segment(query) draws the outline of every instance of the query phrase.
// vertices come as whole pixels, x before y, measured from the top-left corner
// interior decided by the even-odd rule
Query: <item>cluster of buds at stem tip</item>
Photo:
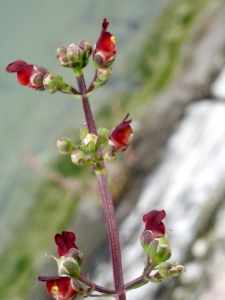
[[[71,159],[74,164],[81,166],[85,166],[93,164],[98,164],[102,159],[98,157],[97,152],[101,145],[98,136],[94,134],[90,133],[88,133],[83,137],[81,145],[77,147],[78,148],[74,150],[71,155]],[[86,129],[83,131],[86,132]]]
[[[71,44],[68,48],[62,47],[57,48],[56,56],[59,60],[62,66],[80,70],[88,65],[89,58],[92,52],[92,46],[86,41],[80,41],[79,43],[75,43]]]
[[[125,151],[129,145],[130,142],[133,135],[132,127],[130,126],[131,120],[127,120],[129,113],[122,122],[111,131],[105,128],[99,128],[96,135],[88,132],[87,127],[80,131],[81,145],[76,145],[69,137],[64,137],[60,138],[57,142],[57,148],[61,154],[66,154],[71,155],[71,159],[74,164],[81,166],[86,166],[94,164],[98,164],[104,160],[110,162],[114,161],[116,158],[115,153],[121,151]],[[99,156],[99,150],[101,147],[101,156]]]
[[[29,64],[22,60],[18,60],[6,66],[6,71],[12,73],[17,73],[17,77],[20,84],[32,88],[32,89],[41,91],[47,89],[52,93],[58,91],[75,96],[79,99],[82,98],[80,94],[76,89],[65,83],[60,75],[55,74],[51,74],[44,68],[33,64]],[[97,70],[94,78],[90,86],[87,90],[86,96],[88,96],[100,87],[106,83],[112,74],[112,70],[110,67],[115,59],[116,53],[117,51],[115,43],[115,37],[110,33],[106,31],[109,24],[105,18],[102,23],[102,28],[100,36],[93,49],[93,58],[94,64]],[[59,47],[56,52],[56,56],[59,60],[62,66],[72,68],[77,78],[82,76],[82,69],[87,66],[92,50],[91,44],[83,40],[78,43],[74,43],[67,47]]]

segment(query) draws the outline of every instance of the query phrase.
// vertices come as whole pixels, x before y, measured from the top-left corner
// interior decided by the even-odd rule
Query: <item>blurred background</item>
[[[0,74],[1,103],[0,116],[1,120],[0,217],[0,270],[1,276],[0,297],[7,300],[36,299],[52,299],[46,294],[44,284],[37,281],[37,275],[55,275],[57,271],[54,261],[45,257],[45,253],[55,255],[54,234],[66,229],[76,232],[78,245],[84,253],[83,273],[88,273],[98,284],[111,286],[111,271],[106,234],[100,199],[92,172],[72,165],[69,157],[62,157],[57,151],[56,142],[62,135],[76,139],[84,121],[80,102],[60,93],[51,95],[47,91],[37,92],[19,85],[15,74],[5,73],[5,66],[18,59],[47,68],[50,72],[61,74],[66,82],[75,86],[75,81],[70,70],[61,67],[55,56],[56,49],[84,39],[94,44],[99,36],[103,17],[110,22],[109,31],[115,35],[118,53],[113,68],[113,74],[108,83],[92,96],[90,100],[98,127],[102,126],[115,127],[129,111],[132,117],[135,135],[131,148],[119,156],[117,163],[108,165],[110,182],[115,203],[123,248],[123,258],[126,282],[141,274],[144,256],[138,240],[143,229],[142,216],[152,209],[165,209],[167,213],[166,223],[173,252],[172,261],[179,260],[188,270],[179,279],[160,284],[150,284],[128,294],[127,299],[216,299],[223,299],[225,273],[220,264],[224,264],[225,226],[224,189],[225,171],[224,77],[225,45],[225,6],[222,0],[145,0],[101,1],[75,0],[57,1],[53,0],[33,2],[27,0],[13,1],[0,0],[1,43]],[[86,82],[91,82],[94,71],[91,60],[85,74]]]

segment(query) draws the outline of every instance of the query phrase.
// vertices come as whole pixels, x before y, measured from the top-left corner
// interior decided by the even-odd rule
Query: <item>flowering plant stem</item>
[[[106,223],[108,234],[110,249],[112,263],[114,283],[115,295],[114,295],[117,300],[125,300],[126,298],[124,287],[122,264],[120,244],[118,230],[116,220],[114,207],[112,198],[108,183],[107,174],[104,162],[100,162],[102,163],[97,166],[93,166],[97,179],[100,191]],[[89,133],[97,135],[95,123],[93,117],[88,99],[85,95],[87,91],[86,86],[83,75],[77,78],[77,80],[79,91],[82,96],[82,100],[84,113],[87,126]],[[99,153],[101,156],[101,152],[99,149]]]

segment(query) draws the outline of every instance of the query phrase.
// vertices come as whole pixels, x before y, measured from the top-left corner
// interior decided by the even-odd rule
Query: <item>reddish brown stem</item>
[[[94,288],[95,291],[105,294],[109,294],[110,295],[114,294],[114,290],[110,290],[105,288],[98,285],[97,285],[89,280],[88,279],[85,275],[81,273],[79,277],[79,281],[80,281],[91,288]]]
[[[126,298],[124,287],[122,264],[120,244],[119,237],[116,220],[112,197],[109,188],[106,170],[103,162],[101,165],[102,172],[96,172],[99,187],[102,199],[103,206],[106,222],[109,240],[112,263],[114,281],[115,295],[114,295],[117,300],[125,300]],[[86,95],[86,87],[85,82],[83,76],[78,78],[77,79],[80,94],[85,96],[82,97],[83,106],[87,127],[90,133],[97,134],[95,123],[93,117],[89,103],[88,98],[84,95]],[[101,155],[101,152],[98,153]]]

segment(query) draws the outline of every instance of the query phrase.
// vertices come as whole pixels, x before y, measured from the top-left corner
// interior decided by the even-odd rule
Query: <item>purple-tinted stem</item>
[[[77,77],[77,81],[80,93],[82,97],[82,101],[85,118],[86,123],[89,133],[93,133],[93,134],[97,135],[96,127],[95,124],[90,106],[88,99],[85,95],[86,93],[86,86],[83,75],[82,77]]]
[[[86,276],[81,273],[79,277],[79,281],[80,281],[88,286],[92,288],[93,286],[95,290],[95,291],[105,294],[110,294],[110,295],[114,294],[114,290],[110,290],[95,284],[96,283],[91,282]]]
[[[114,281],[115,295],[116,300],[125,300],[126,297],[124,289],[124,285],[122,265],[121,253],[119,237],[112,197],[110,191],[108,183],[107,175],[104,163],[103,161],[100,168],[104,171],[100,173],[96,172],[97,179],[101,195],[106,222],[109,240],[112,263]],[[86,93],[86,87],[85,82],[83,76],[78,78],[77,79],[80,94],[83,95],[82,98],[83,108],[85,116],[87,127],[90,133],[97,134],[95,123],[93,117],[89,103],[88,99],[85,95]]]
[[[117,225],[115,217],[115,213],[112,199],[108,184],[107,174],[96,174],[101,195],[103,204],[104,213],[105,215],[108,232],[110,248],[111,255],[112,259],[113,271],[114,283],[115,291],[117,295],[116,299],[120,299],[121,300],[126,298],[124,291],[123,272],[122,267],[121,252],[118,232]]]

